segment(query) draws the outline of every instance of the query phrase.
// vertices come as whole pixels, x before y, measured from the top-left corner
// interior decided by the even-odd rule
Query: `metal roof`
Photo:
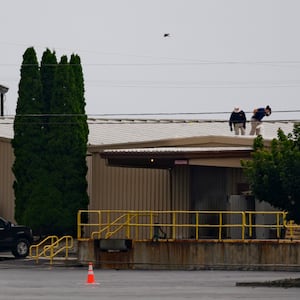
[[[241,159],[249,159],[252,151],[253,151],[252,147],[201,147],[197,146],[193,147],[182,147],[161,147],[139,148],[115,149],[102,149],[99,153],[101,157],[106,159],[107,164],[111,166],[141,167],[152,168],[171,168],[177,165],[186,165],[203,164],[203,158],[205,161],[205,165],[223,166],[240,167],[240,163]]]
[[[155,153],[177,154],[186,153],[196,153],[218,151],[222,152],[229,151],[251,151],[254,149],[251,147],[218,147],[216,150],[216,147],[153,147],[151,148],[140,148],[118,149],[107,149],[103,150],[102,154],[131,154],[150,153],[148,154]]]
[[[106,121],[89,120],[89,126],[90,130],[89,141],[90,145],[109,145],[126,143],[141,142],[156,140],[173,139],[204,136],[235,136],[229,129],[228,122],[226,121],[208,121],[190,120],[186,121],[182,120],[134,120],[130,121],[126,120],[112,121]],[[286,133],[292,132],[294,122],[290,121],[282,122],[264,122],[263,136],[267,139],[271,139],[276,137],[278,128],[280,128]],[[249,123],[247,127],[251,127]],[[246,130],[249,132],[250,128]],[[246,135],[245,137],[250,137]]]
[[[152,141],[157,141],[169,139],[177,139],[194,137],[215,136],[234,137],[234,133],[229,130],[228,121],[222,120],[170,120],[124,119],[94,119],[88,118],[89,131],[88,144],[94,146],[100,146],[143,142]],[[263,137],[266,139],[272,139],[276,137],[278,128],[281,128],[286,134],[292,132],[295,121],[267,121],[263,123]],[[0,137],[11,139],[13,138],[13,118],[4,117],[0,119]],[[238,136],[241,138],[254,138],[246,134],[245,136]],[[250,129],[249,122],[247,125],[247,133]]]

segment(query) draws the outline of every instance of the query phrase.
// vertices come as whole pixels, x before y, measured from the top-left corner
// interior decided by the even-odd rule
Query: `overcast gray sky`
[[[252,109],[270,104],[274,112],[269,119],[300,119],[300,32],[300,0],[85,0],[25,0],[1,0],[0,36],[0,84],[10,87],[5,104],[5,115],[14,115],[15,111],[22,56],[27,47],[35,47],[39,60],[46,47],[56,51],[58,58],[62,55],[76,53],[81,57],[85,82],[86,110],[89,115],[118,114],[126,114],[187,113],[189,118],[208,118],[218,119],[228,116],[217,113],[230,111],[237,105],[246,111],[249,119]],[[210,115],[193,115],[193,113],[214,112]],[[170,33],[170,37],[163,37],[164,33]],[[299,111],[295,112],[282,113],[282,111]]]

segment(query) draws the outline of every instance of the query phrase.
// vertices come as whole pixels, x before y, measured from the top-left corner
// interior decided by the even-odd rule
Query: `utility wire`
[[[300,61],[296,60],[292,61],[225,61],[227,60],[221,61],[209,61],[189,60],[191,61],[177,62],[170,62],[136,63],[82,63],[77,66],[86,66],[90,67],[92,66],[96,67],[101,66],[122,66],[126,67],[131,66],[188,66],[211,65],[263,65],[267,66],[286,65],[300,65]],[[0,66],[21,66],[19,67],[26,66],[36,66],[43,67],[47,66],[51,67],[71,66],[75,66],[78,64],[72,64],[68,63],[64,64],[59,63],[55,64],[42,64],[44,65],[36,64],[28,64],[20,63],[22,64],[6,63],[0,63]]]
[[[171,120],[164,119],[166,120],[146,119],[142,120],[142,119],[137,120],[127,119],[114,120],[108,119],[110,120],[104,119],[99,119],[96,121],[87,121],[87,125],[138,125],[142,124],[146,125],[161,124],[159,125],[172,124],[201,124],[205,123],[207,124],[211,123],[211,127],[212,126],[217,123],[222,123],[227,124],[229,120],[201,120],[189,119],[175,120]],[[268,123],[272,124],[277,123],[300,123],[300,119],[291,119],[289,120],[280,120],[264,121],[264,123]],[[51,122],[51,124],[47,124],[47,126],[62,126],[75,125],[79,123],[74,122]],[[44,127],[46,123],[40,122],[29,122],[23,121],[18,123],[21,124],[30,126],[34,125],[38,125]],[[13,120],[11,121],[0,122],[0,129],[2,125],[13,125]],[[250,120],[245,122],[250,123]]]
[[[40,118],[47,118],[56,117],[61,118],[61,121],[57,122],[50,122],[50,125],[64,125],[77,124],[76,122],[63,120],[64,118],[79,117],[87,117],[86,123],[91,124],[138,124],[145,123],[149,124],[154,123],[159,123],[163,124],[172,123],[227,123],[228,119],[217,120],[213,119],[204,119],[196,118],[197,116],[210,115],[230,115],[232,111],[211,112],[199,112],[165,113],[141,113],[99,114],[85,115],[87,114],[32,114],[12,115],[0,117],[0,125],[9,125],[13,124],[15,118],[23,119],[21,124],[30,124],[34,125],[39,124],[46,124]],[[299,122],[299,119],[278,119],[276,120],[269,120],[263,121],[268,123],[281,122]],[[272,114],[277,113],[299,113],[300,110],[280,110],[276,111],[273,111]],[[26,118],[36,118],[35,122],[27,122]],[[189,117],[193,116],[193,118],[175,118],[184,116]],[[167,117],[173,116],[174,118],[166,118],[168,119],[161,118],[162,116]],[[245,111],[245,113],[253,113],[249,111]],[[152,118],[154,117],[160,117],[158,118]]]
[[[224,114],[229,114],[233,111],[218,111],[220,112],[212,111],[209,111],[205,112],[165,112],[143,113],[113,113],[91,114],[67,114],[69,113],[63,114],[64,113],[56,114],[24,114],[12,116],[12,115],[6,117],[13,117],[17,116],[28,117],[64,117],[68,116],[71,117],[86,116],[89,118],[93,116],[101,117],[114,116],[161,116],[166,115],[170,116],[187,115],[208,115],[215,114],[213,115]],[[300,109],[296,109],[294,110],[272,110],[272,114],[275,113],[293,113],[300,112]],[[246,113],[251,113],[254,111],[243,111]]]

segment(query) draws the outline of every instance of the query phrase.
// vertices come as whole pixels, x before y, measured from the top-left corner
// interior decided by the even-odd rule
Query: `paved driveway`
[[[31,260],[11,260],[0,260],[0,300],[49,299],[47,300],[66,299],[75,300],[87,299],[91,300],[96,299],[119,299],[123,300],[142,299],[206,299],[231,299],[270,299],[274,300],[291,299],[300,299],[300,289],[294,288],[267,288],[237,287],[235,282],[250,281],[261,281],[300,277],[300,273],[290,272],[267,272],[237,271],[123,271],[94,269],[93,272],[97,285],[86,285],[88,267],[52,267],[47,264],[35,265]]]

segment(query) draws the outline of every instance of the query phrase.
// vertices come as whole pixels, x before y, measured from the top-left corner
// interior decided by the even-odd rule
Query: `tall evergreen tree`
[[[18,223],[26,223],[25,218],[28,208],[28,204],[31,194],[34,189],[34,181],[37,175],[35,171],[39,166],[42,160],[40,155],[43,145],[41,145],[40,139],[43,129],[41,125],[41,120],[38,116],[41,114],[42,106],[42,88],[38,62],[34,48],[30,47],[25,52],[23,56],[23,61],[21,67],[21,76],[19,84],[17,108],[16,109],[16,116],[14,122],[14,137],[12,141],[12,145],[14,150],[15,160],[13,166],[13,171],[15,178],[13,186],[15,194],[15,218]]]
[[[89,201],[87,193],[87,181],[86,177],[87,173],[87,167],[86,158],[88,138],[89,131],[87,121],[87,116],[85,111],[86,101],[85,103],[84,91],[85,93],[83,74],[80,57],[72,53],[70,61],[71,71],[73,73],[75,86],[74,97],[74,101],[77,101],[76,109],[73,113],[76,115],[76,119],[74,131],[74,137],[78,137],[77,144],[78,144],[76,153],[73,154],[76,160],[74,166],[77,173],[76,177],[78,182],[76,184],[77,188],[77,192],[76,201],[77,209],[87,209],[88,203]]]
[[[78,100],[83,98],[78,96],[78,90],[76,85],[75,72],[68,62],[67,57],[63,55],[57,69],[50,110],[52,116],[49,120],[49,131],[48,150],[51,163],[51,179],[50,179],[57,191],[56,206],[63,213],[62,217],[56,220],[57,224],[55,230],[64,231],[60,233],[75,233],[76,227],[76,218],[78,209],[82,209],[87,208],[88,201],[86,175],[87,170],[85,157],[86,155],[87,139],[86,130],[83,135],[83,125],[80,119],[79,113],[84,105]],[[58,212],[57,216],[61,215]]]
[[[53,90],[55,74],[57,66],[57,60],[55,52],[52,52],[48,49],[46,49],[43,54],[42,56],[40,72],[41,74],[41,78],[43,90],[43,107],[44,111],[42,112],[46,115],[49,114],[50,110],[52,94]]]
[[[41,149],[40,155],[42,159],[40,164],[35,171],[38,176],[34,182],[34,188],[31,193],[31,196],[28,203],[27,213],[24,216],[26,224],[31,226],[37,234],[42,235],[49,233],[51,233],[53,220],[53,216],[57,215],[59,211],[58,211],[54,200],[56,197],[57,191],[53,188],[53,184],[50,179],[50,172],[49,165],[51,165],[51,161],[49,161],[48,148],[48,140],[49,130],[48,125],[50,108],[57,62],[55,52],[52,52],[48,49],[46,49],[42,56],[40,71],[43,95],[42,93],[42,100],[41,117],[43,129],[42,135],[40,139]]]
[[[39,68],[34,48],[28,48],[24,54],[19,87],[19,96],[15,121],[15,136],[12,142],[16,157],[13,168],[16,179],[14,186],[16,197],[16,220],[30,226],[42,235],[49,234],[76,234],[76,218],[78,209],[86,209],[88,204],[87,185],[86,175],[87,171],[86,158],[88,133],[87,118],[85,111],[84,84],[81,64],[79,56],[73,54],[69,63],[67,57],[63,56],[58,65],[55,53],[47,49],[43,54],[40,70]]]

